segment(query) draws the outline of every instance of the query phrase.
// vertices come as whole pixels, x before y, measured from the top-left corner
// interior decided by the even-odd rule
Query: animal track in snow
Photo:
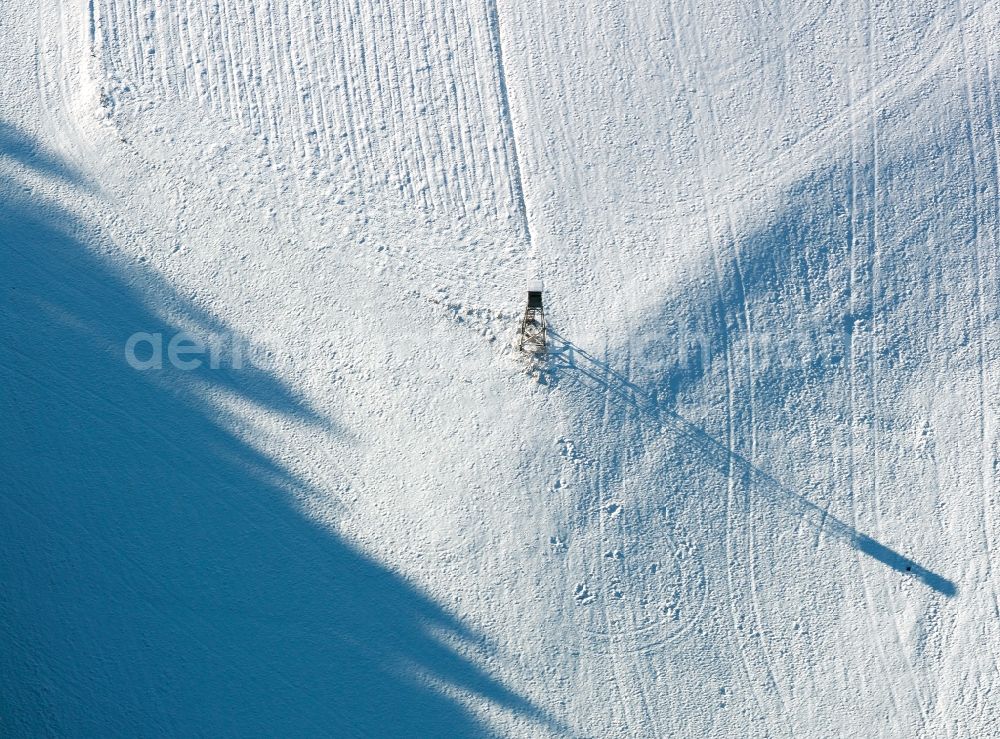
[[[598,514],[607,524],[603,526],[595,525],[574,533],[574,550],[567,563],[570,568],[577,568],[577,581],[586,581],[589,585],[578,585],[574,595],[577,602],[594,603],[594,608],[576,611],[581,630],[589,635],[591,645],[601,651],[636,651],[677,638],[700,619],[707,593],[707,580],[696,543],[661,510],[653,514],[661,524],[650,531],[651,537],[637,541],[630,534],[634,510],[617,502],[610,502],[600,507]]]

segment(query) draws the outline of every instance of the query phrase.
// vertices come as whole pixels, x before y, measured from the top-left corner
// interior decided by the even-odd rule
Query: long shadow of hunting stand
[[[584,385],[598,391],[616,396],[636,411],[675,435],[684,447],[697,454],[722,475],[740,478],[752,489],[759,492],[818,531],[823,531],[902,574],[914,577],[935,591],[950,598],[956,594],[957,588],[953,582],[895,551],[855,528],[784,485],[767,472],[732,450],[695,424],[658,402],[656,398],[615,370],[606,362],[599,360],[554,330],[549,328],[550,344],[548,357],[550,381],[557,381],[562,373],[570,373]]]

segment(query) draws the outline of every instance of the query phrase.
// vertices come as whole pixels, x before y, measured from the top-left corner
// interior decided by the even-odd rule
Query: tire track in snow
[[[875,348],[879,333],[877,297],[881,282],[881,257],[879,224],[880,174],[879,121],[881,106],[871,97],[872,162],[872,206],[871,235],[873,260],[870,286],[872,326],[870,336],[872,361],[871,365],[873,404],[873,471],[872,494],[874,505],[874,518],[878,532],[882,531],[882,507],[879,502],[880,487],[879,454],[880,423],[879,418],[879,355]],[[930,717],[917,672],[910,657],[899,623],[895,609],[890,609],[889,615],[896,637],[898,656],[906,668],[912,690],[913,700],[917,707],[920,719],[919,729],[926,730],[930,723]],[[867,47],[869,74],[872,86],[878,78],[876,47],[872,21],[868,25],[868,36]],[[893,602],[894,594],[883,576],[880,583],[880,589],[886,601]],[[873,12],[869,0],[869,13]]]
[[[982,167],[978,161],[974,123],[976,119],[976,106],[970,67],[971,60],[966,38],[965,24],[967,20],[962,1],[956,3],[957,22],[963,79],[963,89],[966,111],[963,123],[965,138],[969,151],[969,167],[970,177],[969,198],[972,204],[971,229],[974,248],[973,265],[976,275],[976,293],[975,297],[977,369],[979,468],[979,497],[982,514],[976,517],[980,524],[982,548],[986,553],[985,576],[989,583],[995,613],[999,611],[994,567],[989,553],[996,549],[991,508],[992,468],[987,426],[988,412],[986,331],[988,323],[986,316],[985,302],[987,261],[982,235],[985,217],[979,191]],[[994,127],[991,95],[992,85],[992,72],[988,55],[983,64],[986,78],[986,134],[991,141],[994,158],[992,171],[994,188],[1000,187],[1000,165],[997,158],[1000,153]],[[997,655],[994,641],[986,640],[995,665]],[[1000,219],[1000,206],[995,212]],[[994,219],[995,229],[1000,220]]]
[[[476,97],[476,103],[481,120],[485,121],[490,120],[482,91],[492,89],[492,85],[484,80],[482,67],[484,63],[481,58],[480,43],[473,43],[470,47],[472,51],[472,67],[476,83],[473,87]],[[507,174],[501,175],[494,158],[494,148],[491,143],[485,154],[485,162],[481,165],[489,174],[488,184],[491,189],[499,187],[499,181]],[[477,30],[480,26],[466,5],[466,12],[464,16],[466,25],[465,32],[468,37],[474,39],[477,35]],[[492,216],[499,220],[502,215],[499,203],[494,199],[492,203]]]
[[[47,118],[46,130],[53,141],[73,141],[73,152],[87,152],[87,157],[97,161],[102,155],[91,138],[77,128],[78,124],[76,118],[66,118],[63,113],[74,110],[74,93],[80,70],[67,56],[68,50],[73,48],[70,30],[66,25],[67,15],[73,10],[63,8],[60,15],[61,22],[55,38],[50,38],[47,26],[40,35],[42,45],[37,73],[38,96],[54,114]],[[357,489],[363,489],[364,485],[354,473],[349,471],[335,459],[331,458],[324,461],[332,466],[339,475]],[[115,222],[102,224],[102,229],[111,243],[123,243],[124,239],[118,231],[119,225]],[[357,264],[340,264],[341,269],[345,267],[355,271],[361,271]],[[170,320],[163,315],[161,305],[153,312],[165,321]],[[111,289],[121,296],[127,296],[121,287]],[[168,445],[172,443],[150,426],[151,431],[161,436]],[[115,344],[114,337],[107,337],[109,346]],[[316,465],[309,465],[313,472],[317,471]],[[102,285],[101,290],[108,291],[108,286]],[[96,24],[99,19],[90,16]],[[138,157],[138,152],[132,151],[133,155]],[[70,288],[76,292],[80,288]]]
[[[985,368],[986,360],[985,341],[984,276],[985,264],[981,230],[981,209],[979,192],[981,168],[977,158],[973,120],[976,108],[969,68],[970,60],[964,32],[964,14],[961,0],[955,4],[958,16],[960,46],[962,54],[963,87],[966,109],[963,124],[964,133],[969,152],[970,190],[969,194],[972,205],[971,227],[974,250],[974,267],[977,279],[975,300],[977,347],[978,438],[980,450],[980,500],[985,502],[987,491],[987,471],[989,455],[986,430],[986,384]],[[979,517],[982,527],[984,550],[992,550],[990,529],[986,524],[987,517]],[[986,557],[986,569],[988,578],[993,582],[993,567],[989,557]]]
[[[613,646],[610,652],[619,674],[626,672],[628,685],[623,687],[619,678],[619,693],[625,701],[625,691],[629,688],[638,698],[641,715],[636,719],[641,727],[641,732],[630,726],[631,736],[650,735],[650,725],[655,736],[663,736],[658,724],[656,712],[651,707],[651,702],[647,693],[645,675],[641,668],[641,650],[633,610],[622,603],[619,622],[614,622],[605,606],[604,619],[609,641]],[[634,502],[625,493],[615,498],[609,495],[606,485],[601,499],[600,522],[600,548],[595,554],[602,566],[602,581],[605,589],[603,602],[608,602],[608,588],[613,589],[611,596],[621,600],[637,583],[630,581],[623,567],[619,566],[614,576],[610,577],[604,571],[608,561],[607,553],[612,552],[611,562],[616,562],[618,557],[632,556],[630,551],[626,556],[628,528],[625,517],[636,514]],[[609,516],[607,506],[617,505],[616,525],[617,531],[613,542],[607,530]],[[607,424],[609,414],[605,413],[603,431],[614,434],[620,426]],[[609,392],[604,397],[605,409],[612,408],[612,396]],[[624,470],[624,460],[615,463],[618,470]],[[624,487],[624,479],[620,479],[617,484]],[[602,476],[602,484],[606,484],[607,476]]]
[[[394,253],[401,255],[424,277],[424,281],[433,281],[442,277],[457,286],[470,283],[470,274],[467,268],[463,267],[464,259],[451,266],[444,266],[441,260],[432,258],[429,254],[417,253],[412,250],[402,249]],[[266,46],[270,47],[273,40],[270,24],[265,24],[264,28],[256,37],[262,39]],[[103,25],[99,17],[95,17],[93,21],[97,34],[98,48],[103,48]],[[60,94],[60,98],[70,100],[71,94],[65,91]],[[293,189],[302,191],[301,185],[293,180]],[[481,23],[477,25],[486,35],[487,28]],[[100,12],[101,7],[99,3],[95,7],[95,13]],[[495,99],[495,93],[492,98],[488,94],[483,100]],[[276,107],[271,112],[281,112]],[[191,90],[191,94],[197,94],[196,90]],[[498,270],[492,268],[491,274]],[[111,6],[113,10],[118,6]],[[409,34],[403,34],[406,38]]]
[[[710,214],[721,209],[726,231],[723,242],[731,245],[733,252],[734,285],[743,319],[743,329],[746,345],[746,377],[748,401],[746,422],[750,447],[747,458],[751,465],[755,464],[756,443],[755,422],[753,331],[752,317],[747,299],[741,264],[742,259],[738,233],[734,223],[731,204],[728,198],[720,209],[713,204],[703,178],[704,199]],[[750,602],[757,628],[757,634],[769,679],[787,714],[790,709],[785,693],[778,680],[775,666],[777,662],[767,641],[768,637],[759,597],[754,563],[756,555],[755,526],[748,526],[746,541],[747,552],[746,567],[749,578]],[[699,25],[693,22],[691,27],[699,62],[694,69],[694,76],[700,81],[699,88],[708,89],[707,79],[701,64],[707,57]],[[711,96],[707,96],[705,102],[712,133],[715,140],[720,140],[723,134]],[[753,519],[753,497],[749,488],[746,492],[745,513],[749,520]],[[706,154],[701,161],[707,161],[707,148],[702,141],[699,145]],[[696,129],[695,136],[701,141]]]
[[[499,89],[501,116],[510,152],[511,179],[514,190],[513,194],[520,217],[523,238],[530,247],[532,239],[521,169],[508,90],[502,46],[502,39],[497,0],[485,0],[488,20],[496,63],[496,71]]]
[[[634,553],[629,548],[629,526],[626,519],[635,513],[632,498],[623,489],[619,495],[611,487],[621,484],[625,481],[609,482],[615,472],[624,469],[621,460],[613,457],[609,466],[602,458],[594,461],[593,484],[586,486],[588,496],[579,498],[571,525],[581,544],[573,548],[582,558],[576,579],[576,591],[570,599],[570,607],[582,622],[581,629],[589,638],[589,645],[606,657],[616,698],[613,704],[620,707],[628,736],[664,736],[646,686],[648,675],[642,668],[642,655],[654,646],[680,634],[671,634],[650,640],[641,638],[633,603],[637,589],[642,585],[628,568]],[[610,438],[621,433],[620,408],[613,402],[617,397],[612,393],[599,393],[594,398],[600,405],[596,428],[603,437]],[[646,633],[662,624],[650,624]]]
[[[878,531],[882,534],[880,494],[881,490],[879,465],[880,435],[879,353],[876,344],[879,334],[879,314],[878,299],[881,282],[881,261],[879,219],[880,179],[880,135],[879,120],[881,107],[874,97],[869,95],[872,143],[872,202],[871,233],[872,273],[870,285],[871,320],[870,345],[871,363],[870,367],[873,404],[872,487],[872,498],[874,505],[874,519]],[[908,653],[895,611],[891,608],[889,616],[894,629],[899,658],[905,664],[923,729],[929,725],[929,717],[916,672]],[[875,18],[872,1],[868,0],[867,7],[868,20],[867,27],[866,49],[870,85],[874,87],[878,78],[877,47],[874,28]],[[890,591],[883,575],[879,589],[883,594],[885,600],[891,602],[894,594]],[[887,680],[892,679],[887,669]],[[889,657],[882,651],[887,663]],[[959,39],[962,31],[959,25]]]
[[[637,506],[624,489],[616,504],[620,507],[615,518],[617,531],[613,542],[608,533],[604,506],[612,504],[606,488],[602,498],[600,546],[595,554],[602,566],[602,582],[604,586],[604,600],[608,601],[608,589],[612,589],[611,596],[619,601],[616,609],[619,620],[615,622],[605,606],[604,612],[605,628],[612,647],[610,654],[619,676],[625,673],[626,683],[618,678],[620,696],[629,690],[638,698],[639,715],[633,717],[633,724],[642,727],[638,732],[634,726],[630,727],[631,736],[644,735],[664,736],[652,701],[648,693],[643,649],[637,624],[637,609],[629,596],[642,585],[633,573],[628,572],[628,564],[617,558],[631,557],[631,551],[626,555],[628,536],[627,516],[638,515]],[[618,275],[612,278],[614,284],[625,284],[624,249],[620,246],[614,250]],[[611,230],[624,233],[620,211],[610,214],[612,221]],[[602,429],[605,433],[621,433],[621,428],[608,426],[608,415],[606,412]],[[612,554],[611,563],[618,563],[614,577],[607,576],[608,552]],[[627,337],[636,335],[628,324],[627,319],[616,330],[624,330]],[[606,42],[604,29],[597,32],[594,46]],[[626,346],[625,368],[631,367],[631,353]],[[567,74],[562,61],[567,57],[559,55],[560,73]],[[608,393],[605,397],[605,408],[611,407],[612,396]],[[624,460],[615,465],[620,470],[624,471]],[[576,192],[586,193],[588,188],[579,187]],[[617,483],[624,486],[624,478]]]
[[[630,736],[667,736],[660,722],[661,712],[656,709],[656,692],[650,681],[652,649],[681,637],[702,617],[706,604],[703,570],[693,566],[690,546],[680,546],[674,536],[680,533],[659,520],[665,506],[657,516],[657,530],[646,529],[654,539],[643,541],[639,552],[632,528],[645,509],[621,476],[609,484],[613,471],[625,470],[624,461],[613,459],[609,466],[599,461],[586,495],[579,498],[571,525],[578,543],[572,549],[583,557],[582,569],[575,568],[576,602],[568,602],[591,646],[607,658],[619,703],[629,700],[639,703],[639,710],[627,707]],[[622,412],[618,394],[606,388],[593,396],[600,405],[596,427],[606,439],[622,435],[622,423],[641,423],[643,417],[634,418]],[[560,337],[556,337],[559,358],[575,365],[577,356],[589,367],[594,360],[574,348],[564,355]],[[607,369],[606,383],[619,375]],[[687,617],[681,622],[675,619],[681,608]]]
[[[985,59],[986,81],[986,104],[987,114],[986,118],[993,149],[993,185],[995,190],[994,199],[994,244],[1000,244],[1000,140],[998,136],[994,113],[996,106],[994,78],[991,57]],[[990,553],[996,550],[996,539],[991,535],[988,542],[987,556],[995,614],[1000,614],[1000,597],[998,597],[996,578],[993,573]],[[996,523],[992,502],[994,489],[990,486],[991,495],[984,500],[984,511],[985,527],[987,531],[996,531]],[[992,270],[995,274],[996,268],[995,262]]]
[[[379,190],[434,217],[493,225],[505,213],[525,239],[531,239],[500,36],[501,27],[495,0],[409,0],[399,4],[376,0],[340,0],[329,3],[295,0],[282,4],[267,0],[188,0],[177,7],[163,6],[155,0],[95,0],[95,12],[108,38],[94,48],[104,73],[98,77],[117,102],[145,97],[165,104],[175,100],[200,105],[260,137],[275,162],[303,159],[314,167],[340,166],[363,198]],[[127,124],[131,110],[123,105],[115,114]]]
[[[865,189],[868,196],[870,212],[851,232],[854,239],[864,225],[864,242],[866,246],[864,277],[867,289],[864,293],[864,307],[861,312],[868,322],[867,330],[868,334],[863,361],[867,370],[868,399],[871,403],[870,412],[864,415],[870,419],[871,470],[866,480],[871,489],[872,506],[878,508],[877,490],[878,402],[876,370],[877,357],[875,344],[877,303],[875,289],[876,282],[877,242],[876,214],[878,193],[877,162],[878,137],[877,132],[877,102],[873,91],[876,87],[873,62],[869,57],[869,69],[867,101],[871,136],[871,160],[872,174],[865,177]],[[881,639],[875,636],[876,653],[888,690],[888,695],[896,716],[902,721],[903,714],[894,674],[889,668],[887,652]],[[880,634],[873,599],[873,586],[862,568],[861,579],[867,614],[875,635]],[[849,75],[851,119],[856,123],[852,131],[852,146],[858,146],[856,132],[862,126],[857,117],[857,106],[863,100],[854,96],[855,87],[853,75]],[[866,13],[867,22],[864,31],[866,55],[871,56],[871,25],[874,21],[871,4],[869,0]],[[852,462],[852,507],[853,525],[858,526],[860,519],[857,490],[854,484],[854,466]],[[856,163],[852,157],[853,194],[857,197]],[[856,346],[852,327],[852,361],[857,359]],[[855,432],[852,415],[851,449],[853,456]],[[861,564],[861,553],[857,552],[856,559]],[[852,385],[855,377],[852,364]],[[897,644],[899,639],[897,626]]]
[[[736,479],[736,470],[730,458],[727,462],[726,533],[726,578],[728,587],[730,612],[736,637],[736,644],[749,684],[744,686],[753,696],[770,734],[775,735],[766,703],[760,692],[743,632],[742,622],[736,610],[738,589],[735,580],[736,549],[746,542],[736,533],[740,527],[735,524],[739,485]],[[710,160],[698,130],[696,109],[688,99],[689,114],[695,129],[693,134],[699,165],[700,198],[705,214],[705,226],[710,245],[717,294],[716,305],[726,306],[726,287],[718,244],[712,222],[714,210],[705,173]],[[726,368],[726,448],[734,449],[736,433],[734,426],[734,360],[732,342],[726,313],[723,309],[717,317],[722,335]],[[698,73],[691,71],[682,50],[678,20],[672,5],[670,11],[675,49],[682,72],[689,79],[698,77]],[[783,699],[764,645],[766,663],[764,671],[775,693]],[[741,507],[745,518],[750,515],[750,489],[746,493],[746,504]],[[750,600],[755,613],[760,608],[751,586]],[[697,35],[697,23],[692,23],[692,32]],[[693,6],[689,6],[693,16],[696,12]],[[750,480],[741,480],[745,484],[750,485]]]
[[[598,621],[607,637],[609,647],[607,653],[611,668],[612,680],[629,736],[637,736],[637,722],[626,686],[631,682],[622,661],[618,636],[615,628],[612,624],[607,604],[610,579],[606,570],[606,563],[601,551],[609,542],[609,535],[607,530],[606,507],[612,505],[607,484],[608,476],[603,460],[597,464],[597,484],[594,505],[589,506],[589,513],[597,517],[597,548],[590,547],[590,554],[596,563],[597,577],[599,590],[594,603],[599,614]],[[612,425],[609,419],[610,407],[610,397],[606,395],[601,398],[601,414],[599,426],[603,434],[607,434]]]
[[[725,510],[726,522],[725,527],[726,577],[730,615],[735,630],[734,641],[746,678],[743,688],[752,695],[765,722],[769,726],[768,713],[757,688],[757,682],[744,646],[738,617],[735,606],[736,589],[733,579],[733,530],[734,470],[731,463],[726,464],[726,483],[727,489]],[[696,132],[694,136],[700,182],[700,199],[705,212],[705,229],[711,248],[713,270],[717,294],[716,303],[723,304],[723,285],[717,249],[709,217],[710,211],[707,200],[707,187],[704,174],[707,161]],[[731,348],[725,314],[718,317],[725,352],[726,390],[726,447],[732,449],[732,368]],[[682,50],[680,26],[673,4],[669,9],[673,46],[682,74],[690,80],[691,75]],[[695,123],[695,110],[688,99],[689,118]]]
[[[849,104],[855,124],[852,128],[851,145],[851,180],[850,247],[849,305],[852,322],[858,314],[858,307],[855,302],[856,289],[854,275],[857,256],[857,235],[865,226],[865,218],[859,214],[857,163],[861,150],[856,136],[861,124],[856,115],[857,103],[853,75],[848,74]],[[872,379],[872,365],[875,360],[869,344],[869,351],[859,354],[855,337],[855,328],[851,325],[848,370],[851,427],[849,433],[850,466],[849,473],[849,487],[852,518],[855,526],[859,525],[858,494],[855,471],[859,461],[855,441],[858,435],[857,412],[858,389],[854,368],[860,361],[868,367],[868,381]],[[888,696],[896,716],[901,714],[900,701],[882,644],[879,640],[876,645],[879,664],[888,688]],[[872,247],[870,230],[865,240],[866,248],[863,284],[868,283],[868,296],[860,313],[870,321],[875,309],[871,297],[871,267],[869,254]],[[867,615],[875,633],[879,633],[868,578],[862,577],[862,588]],[[862,416],[875,418],[877,411],[874,403],[870,412]],[[875,188],[869,188],[871,198],[875,197]],[[860,552],[855,554],[856,561],[861,562]],[[866,330],[874,331],[870,324]]]

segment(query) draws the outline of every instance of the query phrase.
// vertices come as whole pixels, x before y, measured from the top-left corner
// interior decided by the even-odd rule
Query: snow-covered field
[[[1000,737],[1000,409],[1000,11],[992,2],[519,2],[496,0],[2,0],[0,17],[0,736]],[[551,352],[532,373],[514,347],[527,276],[543,273]]]

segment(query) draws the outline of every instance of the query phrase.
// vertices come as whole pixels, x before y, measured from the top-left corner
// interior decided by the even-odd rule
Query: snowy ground
[[[1000,577],[993,569],[1000,532],[1000,264],[999,11],[990,3],[553,2],[495,0],[5,0],[0,6],[0,460],[0,735],[185,736],[1000,737]],[[542,269],[553,347],[542,373],[531,377],[512,346],[527,274]],[[134,369],[125,356],[136,331],[171,338],[185,332],[222,349],[196,369]]]

